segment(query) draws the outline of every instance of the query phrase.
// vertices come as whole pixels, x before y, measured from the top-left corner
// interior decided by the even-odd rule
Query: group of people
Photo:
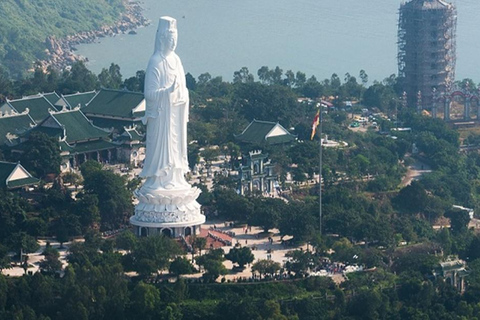
[[[340,263],[324,262],[321,267],[317,268],[318,269],[326,270],[329,274],[343,274],[345,270],[346,266],[345,264],[341,263]]]
[[[213,225],[215,226],[208,228],[211,230],[225,234],[233,238],[233,236],[234,238],[236,234],[235,232],[226,230],[218,229],[216,225]]]
[[[231,246],[232,244],[232,242],[226,239],[224,239],[210,232],[208,232],[208,237],[209,237],[215,240],[220,242],[224,245],[227,246]]]

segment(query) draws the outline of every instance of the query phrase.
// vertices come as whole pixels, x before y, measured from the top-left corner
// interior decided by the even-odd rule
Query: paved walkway
[[[27,272],[36,273],[39,269],[39,264],[44,258],[43,253],[45,249],[46,245],[46,240],[38,240],[40,247],[35,253],[28,254],[28,262],[29,266]],[[60,260],[64,269],[67,265],[66,257],[69,243],[65,243],[63,248],[60,250],[60,243],[54,241],[50,241],[51,246],[59,250],[60,256]],[[3,269],[2,272],[3,275],[12,276],[21,276],[25,273],[23,268],[21,264],[18,264],[9,269]]]
[[[270,235],[272,242],[269,241],[268,236],[259,237],[263,231],[261,228],[255,227],[236,227],[225,226],[224,222],[218,221],[211,221],[203,225],[201,236],[207,236],[208,231],[226,240],[231,240],[233,246],[225,246],[218,241],[214,241],[209,237],[207,237],[207,250],[212,242],[214,248],[222,248],[227,254],[237,243],[241,246],[246,246],[251,248],[255,258],[254,262],[265,259],[270,259],[279,263],[282,267],[287,260],[285,254],[289,251],[297,249],[307,250],[307,245],[300,247],[285,247],[281,242],[278,230],[272,229]],[[40,248],[37,252],[30,254],[28,260],[29,266],[28,270],[34,273],[38,271],[40,261],[44,259],[43,253],[46,245],[46,241],[39,240]],[[225,277],[228,280],[234,280],[241,277],[249,278],[252,276],[251,265],[246,266],[244,270],[237,272],[232,271],[233,264],[227,259],[224,263],[229,272]],[[60,245],[58,242],[51,241],[51,245],[60,251],[60,260],[65,268],[67,264],[66,259],[68,243],[64,244],[64,249],[59,249]],[[25,272],[20,264],[12,268],[3,270],[2,274],[11,276],[22,276]],[[339,274],[330,275],[337,284],[345,280],[343,275]],[[208,229],[215,227],[219,230],[226,231],[230,231],[236,233],[233,238],[227,235],[217,231]],[[198,278],[202,276],[201,273],[185,276],[191,278]],[[189,254],[185,257],[192,258]]]
[[[413,158],[409,158],[414,160],[414,163],[407,168],[407,172],[403,179],[402,178],[401,187],[404,187],[410,185],[413,180],[419,180],[423,174],[432,172],[431,168],[426,164],[420,161]]]
[[[214,221],[209,221],[201,227],[205,229],[216,226],[219,230],[230,231],[235,233],[233,240],[232,246],[223,246],[222,248],[227,254],[237,243],[242,246],[246,246],[251,248],[255,258],[254,263],[259,260],[270,259],[279,263],[282,267],[288,258],[284,256],[289,251],[297,249],[307,250],[307,245],[299,247],[286,247],[281,243],[279,231],[273,228],[271,234],[272,242],[270,243],[267,236],[260,238],[260,234],[264,231],[260,228],[256,227],[233,227],[225,226],[224,222]],[[230,272],[224,277],[228,280],[234,280],[241,277],[249,278],[252,276],[251,265],[246,266],[244,270],[237,272],[233,272],[232,269],[233,265],[231,261],[227,260],[223,263]],[[343,275],[337,274],[332,276],[333,280],[338,284],[344,280]],[[192,278],[201,277],[200,273],[192,275],[189,275],[188,278]]]

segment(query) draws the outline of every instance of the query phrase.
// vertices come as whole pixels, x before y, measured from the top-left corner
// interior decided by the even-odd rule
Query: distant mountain
[[[24,75],[27,70],[32,68],[33,64],[36,60],[48,59],[46,41],[47,37],[53,36],[60,38],[80,32],[99,29],[103,26],[114,24],[125,10],[124,0],[4,0],[0,0],[0,65],[8,70],[12,78],[18,78]]]

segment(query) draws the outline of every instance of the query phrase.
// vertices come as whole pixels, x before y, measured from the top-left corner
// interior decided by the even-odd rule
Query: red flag
[[[315,135],[317,126],[320,124],[320,109],[315,116],[313,121],[312,126],[311,140],[313,140],[313,139]]]

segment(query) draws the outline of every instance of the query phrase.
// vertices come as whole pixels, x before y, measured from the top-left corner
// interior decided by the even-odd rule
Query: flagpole
[[[311,140],[313,140],[317,131],[317,127],[319,127],[318,134],[319,138],[319,231],[322,236],[322,123],[323,117],[322,106],[323,105],[319,104],[319,108],[312,124],[312,129]]]
[[[323,116],[322,107],[320,104],[320,108],[319,135],[320,139],[319,148],[319,230],[321,236],[322,234],[322,124]]]

